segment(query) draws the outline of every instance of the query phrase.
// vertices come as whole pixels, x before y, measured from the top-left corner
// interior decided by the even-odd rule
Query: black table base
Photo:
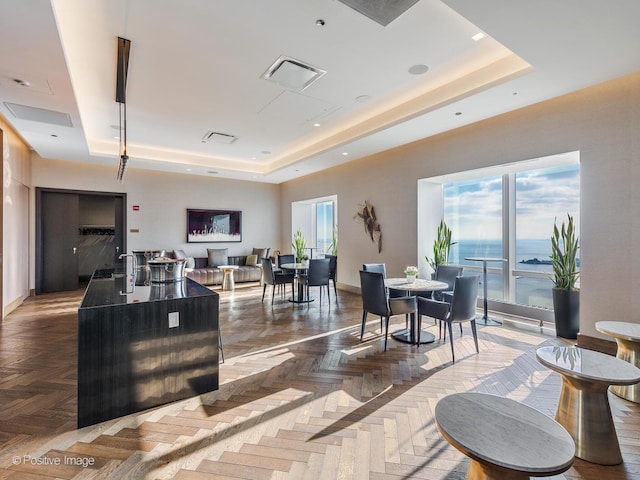
[[[394,339],[406,343],[415,344],[417,339],[414,336],[411,329],[404,329],[393,332],[391,335]],[[435,340],[435,336],[431,333],[422,329],[420,339],[420,343],[423,344],[433,343]]]

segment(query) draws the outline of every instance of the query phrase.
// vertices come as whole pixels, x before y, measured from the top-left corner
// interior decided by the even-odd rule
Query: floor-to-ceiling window
[[[297,230],[301,231],[306,241],[310,256],[320,256],[326,253],[331,253],[336,236],[337,222],[336,224],[337,196],[331,196],[295,202],[292,203],[292,238]]]
[[[579,199],[580,193],[579,152],[564,154],[477,171],[424,180],[423,188],[430,188],[429,203],[433,205],[433,192],[440,188],[442,199],[441,209],[441,216],[452,230],[453,239],[449,263],[465,266],[465,274],[478,274],[482,268],[482,263],[466,260],[471,257],[491,257],[505,260],[488,264],[488,297],[498,309],[500,303],[524,306],[536,309],[552,310],[551,253],[551,236],[555,220],[559,224],[567,220],[567,214],[573,216],[579,231]],[[427,225],[423,225],[420,230],[436,229],[437,212],[431,212]]]

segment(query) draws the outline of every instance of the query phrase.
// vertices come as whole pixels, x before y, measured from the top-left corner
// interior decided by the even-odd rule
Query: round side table
[[[596,329],[600,332],[614,337],[617,344],[617,358],[628,362],[640,368],[640,324],[627,322],[613,321],[602,321],[595,324]],[[640,403],[640,382],[633,385],[624,386],[618,385],[614,385],[610,389],[615,395],[635,403]]]
[[[532,476],[549,476],[559,474],[569,469],[574,461],[575,445],[570,435],[560,424],[538,410],[508,398],[481,393],[459,393],[447,396],[439,401],[435,409],[435,421],[440,432],[449,443],[471,459],[466,479],[479,480],[527,480]]]
[[[224,274],[222,284],[222,290],[234,290],[235,286],[234,277],[234,271],[240,268],[236,265],[221,265],[217,267],[222,270]]]

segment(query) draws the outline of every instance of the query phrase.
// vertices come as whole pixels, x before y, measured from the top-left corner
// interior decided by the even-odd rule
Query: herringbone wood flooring
[[[554,416],[561,382],[560,377],[541,366],[535,359],[535,349],[544,344],[559,344],[563,341],[537,332],[507,327],[479,326],[480,354],[476,354],[468,328],[461,338],[455,333],[456,363],[450,361],[450,346],[441,342],[417,347],[390,340],[388,352],[383,352],[378,320],[371,315],[363,343],[359,339],[361,305],[360,296],[340,291],[338,302],[331,293],[331,304],[293,305],[276,297],[275,305],[260,301],[262,289],[256,286],[221,294],[221,323],[226,361],[220,368],[220,390],[83,429],[76,430],[76,311],[83,292],[44,295],[29,299],[0,325],[0,478],[25,480],[46,478],[83,479],[95,478],[204,479],[464,479],[468,460],[441,437],[433,421],[434,405],[447,394],[464,391],[478,391],[507,396]],[[571,470],[554,478],[579,479],[640,479],[640,406],[609,395],[624,458],[621,466],[602,467],[576,459]],[[394,329],[405,325],[401,316],[392,319]],[[89,466],[67,464],[85,461]]]

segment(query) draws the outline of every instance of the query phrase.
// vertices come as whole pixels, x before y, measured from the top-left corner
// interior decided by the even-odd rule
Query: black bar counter
[[[217,293],[187,278],[177,282],[136,286],[135,277],[106,269],[95,272],[88,286],[78,313],[78,428],[218,389],[218,357],[219,297]]]

